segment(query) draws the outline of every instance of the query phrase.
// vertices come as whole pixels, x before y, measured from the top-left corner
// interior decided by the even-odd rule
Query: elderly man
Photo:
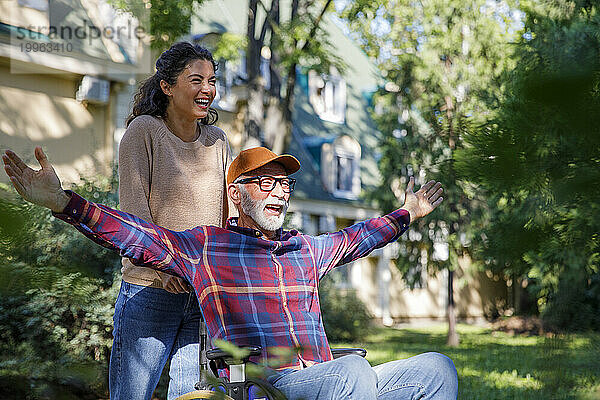
[[[407,229],[410,222],[428,214],[442,202],[441,184],[430,181],[415,193],[413,178],[408,183],[404,207],[382,217],[366,220],[332,234],[311,236],[281,229],[295,181],[290,175],[300,168],[299,162],[290,155],[278,156],[265,148],[255,148],[243,151],[231,164],[227,178],[229,196],[238,209],[239,218],[230,220],[226,229],[212,226],[201,226],[182,232],[174,232],[149,223],[135,216],[87,201],[73,192],[63,190],[57,175],[39,146],[34,152],[42,168],[38,171],[31,170],[14,152],[8,151],[2,156],[7,174],[19,194],[28,201],[51,209],[56,217],[70,224],[94,241],[117,251],[137,264],[148,266],[185,278],[194,288],[211,337],[228,341],[240,346],[257,345],[262,347],[262,361],[274,358],[272,350],[283,347],[297,349],[294,358],[285,362],[269,377],[269,381],[290,399],[455,399],[457,395],[457,376],[452,360],[438,353],[427,353],[373,367],[362,357],[351,355],[334,360],[324,331],[318,297],[318,282],[331,269],[368,255],[371,251],[395,240]]]

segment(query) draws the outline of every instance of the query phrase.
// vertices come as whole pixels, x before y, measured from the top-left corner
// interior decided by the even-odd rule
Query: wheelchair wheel
[[[221,392],[217,392],[208,390],[195,390],[195,391],[187,393],[183,395],[176,398],[175,400],[186,400],[207,399],[213,399],[234,400],[228,396]]]

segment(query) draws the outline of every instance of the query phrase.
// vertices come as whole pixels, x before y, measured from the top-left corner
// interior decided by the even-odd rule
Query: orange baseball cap
[[[288,174],[292,174],[300,169],[300,163],[296,158],[290,155],[277,155],[270,150],[264,147],[256,147],[241,151],[239,155],[234,159],[229,168],[227,176],[227,184],[231,183],[240,176],[248,172],[272,162],[278,162],[283,166]]]

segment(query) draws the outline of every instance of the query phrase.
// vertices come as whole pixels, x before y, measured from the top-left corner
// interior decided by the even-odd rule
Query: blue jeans
[[[171,360],[169,373],[170,379],[168,393],[169,400],[193,390],[195,384],[199,379],[198,363],[199,355],[199,323],[203,323],[199,309],[197,299],[194,293],[174,294],[158,288],[152,288],[122,282],[115,308],[113,334],[114,338],[110,361],[109,382],[110,400],[149,400],[156,387],[167,360]]]
[[[301,399],[305,400],[346,399],[366,400],[371,399],[422,399],[456,400],[458,392],[458,383],[456,370],[452,361],[442,354],[430,352],[405,359],[393,361],[372,367],[367,360],[357,355],[348,355],[338,359],[315,365],[300,371],[288,370],[282,371],[268,378],[268,381],[281,391],[290,400]]]

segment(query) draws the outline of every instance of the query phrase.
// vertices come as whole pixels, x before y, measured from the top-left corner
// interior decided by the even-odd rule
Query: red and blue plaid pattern
[[[149,223],[133,215],[90,202],[73,193],[71,200],[63,212],[55,216],[73,225],[89,238],[106,247],[119,251],[121,256],[131,258],[134,264],[148,266],[185,278],[194,287],[211,338],[226,340],[239,346],[260,345],[263,349],[263,360],[274,359],[276,352],[268,353],[274,348],[297,348],[297,356],[290,360],[281,361],[277,368],[299,368],[333,359],[322,322],[318,293],[318,282],[331,269],[365,256],[373,250],[395,240],[408,228],[410,214],[405,210],[397,210],[383,217],[366,220],[334,233],[317,236],[304,235],[294,231],[280,231],[278,241],[265,240],[257,231],[236,226],[230,222],[227,229],[211,226],[202,226],[181,232],[172,231]]]

